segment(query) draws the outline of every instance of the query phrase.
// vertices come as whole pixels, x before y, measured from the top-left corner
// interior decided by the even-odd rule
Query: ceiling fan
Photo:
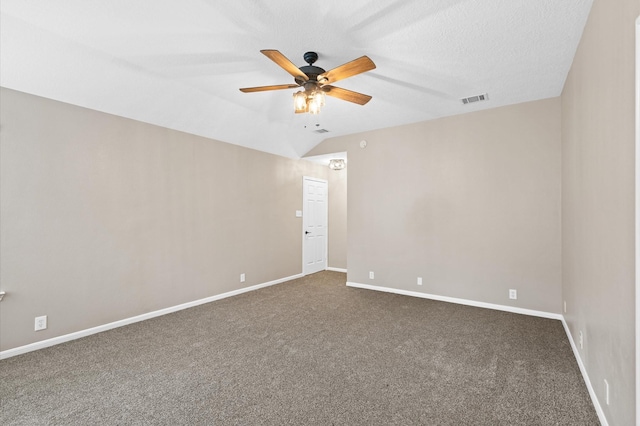
[[[361,105],[366,104],[372,97],[367,95],[333,86],[332,84],[340,80],[375,69],[376,67],[372,60],[365,55],[328,71],[313,65],[318,60],[318,54],[314,52],[306,52],[303,56],[308,65],[303,66],[299,68],[277,50],[261,50],[262,53],[294,77],[295,84],[287,84],[244,88],[238,89],[245,93],[298,88],[304,89],[293,94],[295,112],[317,114],[324,105],[326,95]]]

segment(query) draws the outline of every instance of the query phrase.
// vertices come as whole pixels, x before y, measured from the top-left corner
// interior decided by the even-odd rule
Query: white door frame
[[[325,271],[328,266],[328,242],[329,238],[328,221],[328,205],[329,201],[328,194],[328,181],[324,179],[317,178],[308,176],[303,176],[303,195],[302,193],[303,201],[303,218],[301,228],[302,250],[302,275],[307,275],[305,272],[305,252],[306,248],[305,239],[305,228],[307,213],[305,198],[305,181],[310,180],[324,183],[327,185],[326,198],[326,207],[327,211],[325,216],[326,220],[325,229],[326,234],[325,239],[324,255],[325,261]]]

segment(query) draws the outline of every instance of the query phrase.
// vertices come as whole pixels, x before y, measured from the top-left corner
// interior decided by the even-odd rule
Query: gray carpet
[[[0,361],[0,425],[80,424],[87,425],[361,425],[597,425],[598,420],[560,321],[539,318],[346,287],[344,273],[325,272],[95,335],[60,345]]]

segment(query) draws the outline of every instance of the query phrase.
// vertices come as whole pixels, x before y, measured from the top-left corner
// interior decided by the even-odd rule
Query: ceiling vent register
[[[488,96],[485,92],[485,94],[482,94],[469,97],[461,99],[463,104],[467,104],[482,101],[488,100]]]

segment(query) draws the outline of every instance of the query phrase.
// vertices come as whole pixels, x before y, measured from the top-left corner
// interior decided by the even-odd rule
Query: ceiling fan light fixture
[[[307,91],[304,93],[306,102],[306,110],[311,114],[319,114],[321,109],[325,104],[325,96],[323,91],[316,87]],[[296,108],[296,113],[298,110]]]

